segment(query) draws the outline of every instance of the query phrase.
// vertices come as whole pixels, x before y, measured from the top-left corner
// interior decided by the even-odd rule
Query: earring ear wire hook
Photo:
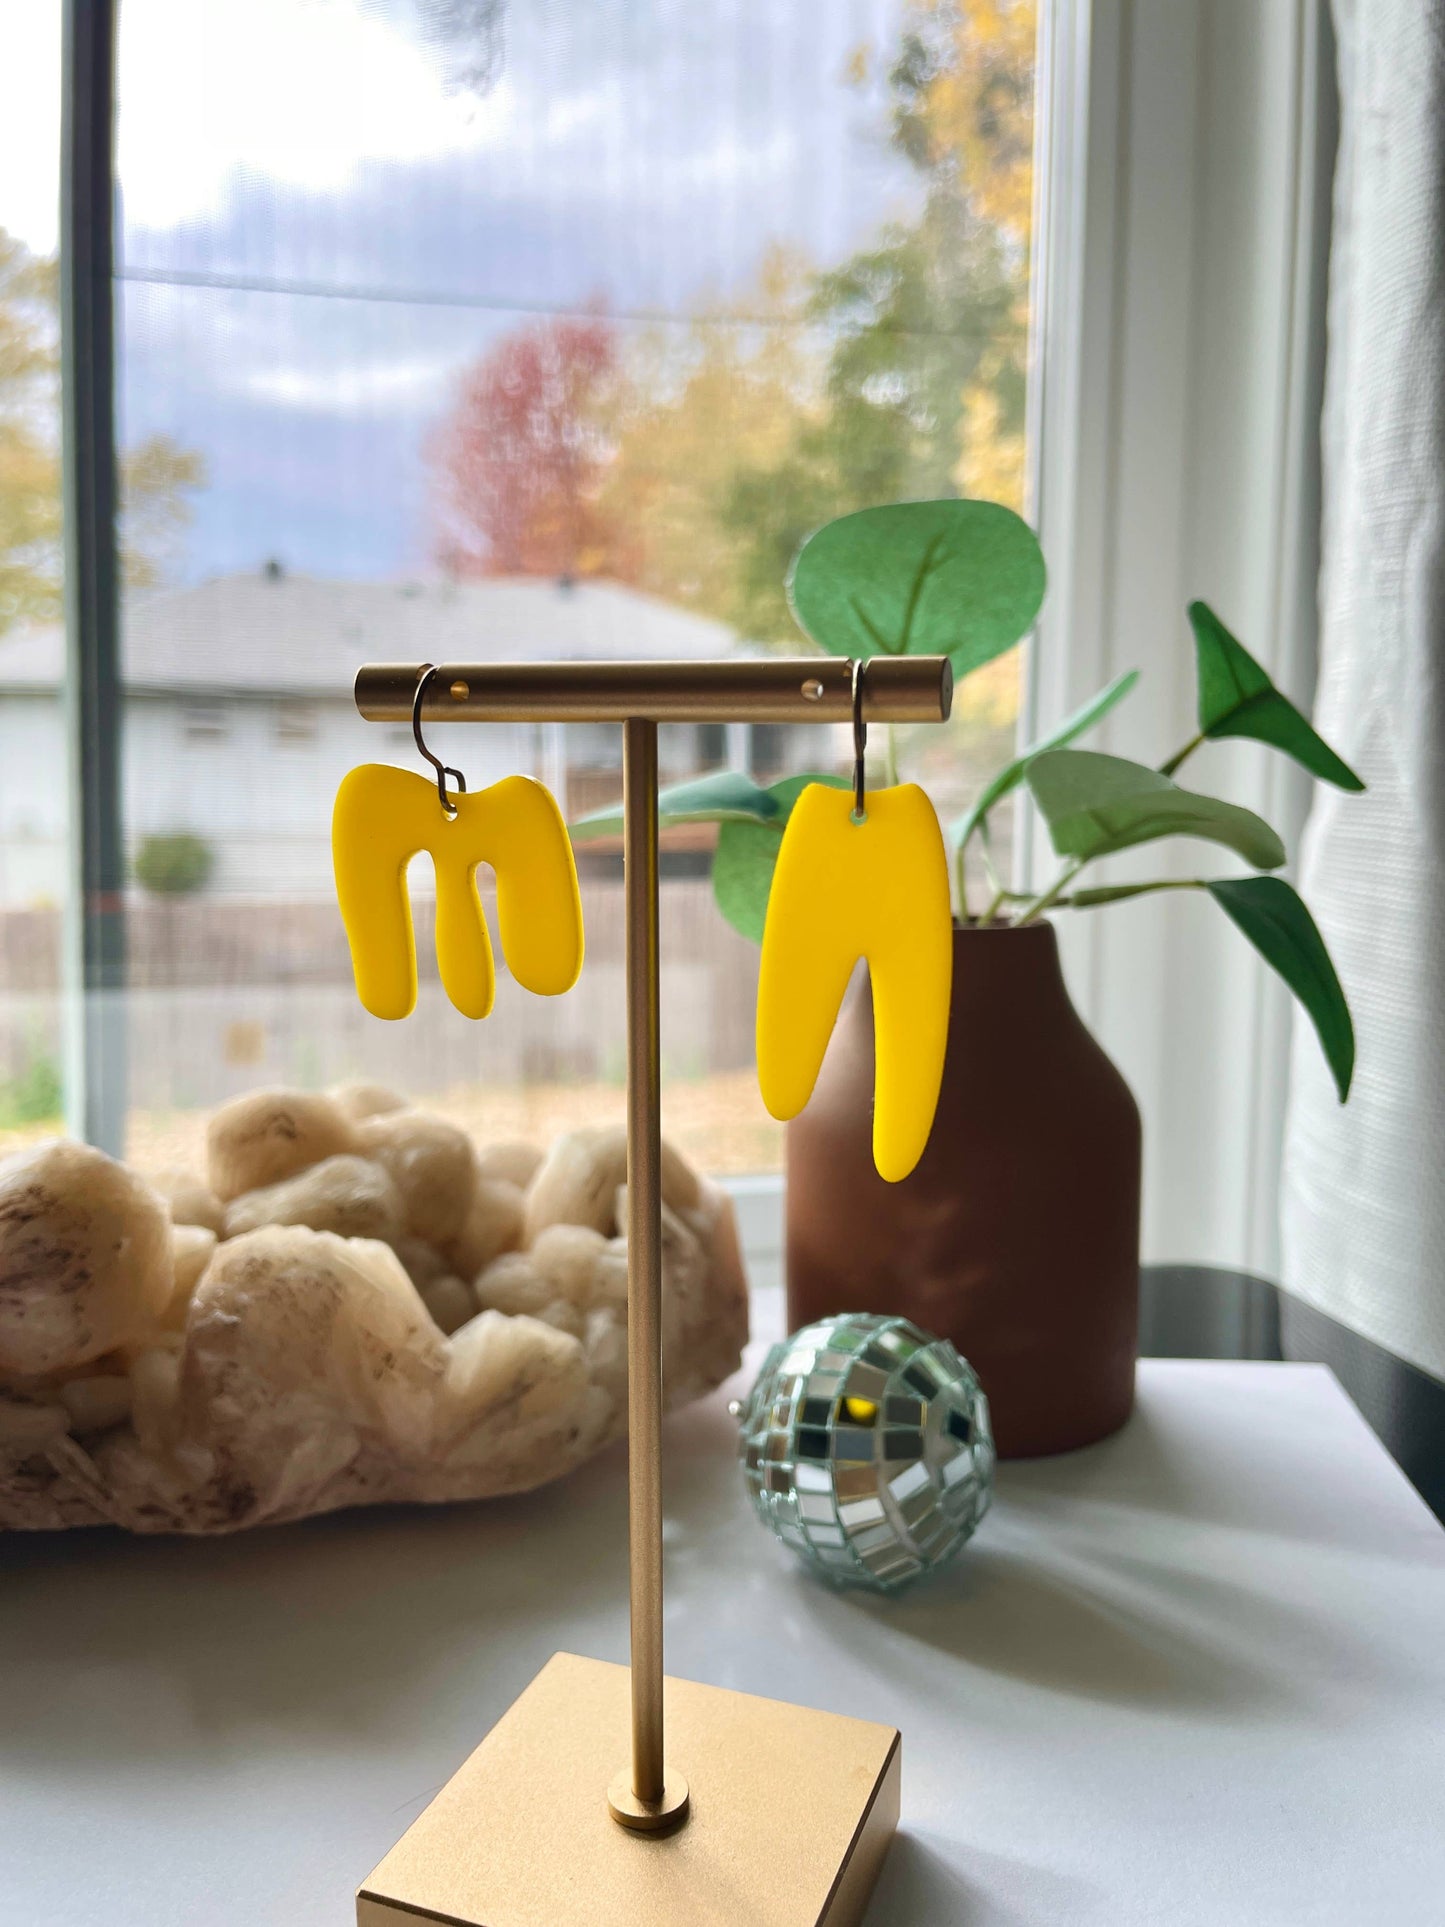
[[[860,657],[852,661],[851,688],[854,755],[854,804],[852,814],[854,822],[861,823],[866,820],[865,785],[865,757],[867,738],[867,725],[863,718],[864,679],[867,661]]]
[[[448,797],[446,780],[449,775],[454,779],[457,791],[466,794],[466,780],[458,769],[446,765],[432,753],[424,740],[421,727],[421,709],[426,690],[431,680],[438,672],[437,665],[425,664],[419,677],[412,703],[412,730],[417,750],[435,770],[439,797],[443,812],[449,819],[457,814],[457,807]]]

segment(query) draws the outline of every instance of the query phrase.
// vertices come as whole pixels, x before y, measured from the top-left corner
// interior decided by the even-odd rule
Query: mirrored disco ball
[[[945,1563],[965,1544],[989,1505],[995,1457],[986,1398],[972,1369],[953,1347],[900,1317],[845,1313],[807,1326],[771,1350],[739,1415],[744,1476],[755,1508],[780,1539],[831,1582],[891,1590]]]

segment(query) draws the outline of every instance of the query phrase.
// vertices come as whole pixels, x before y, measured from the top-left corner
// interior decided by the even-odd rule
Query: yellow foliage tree
[[[1022,412],[1028,328],[1029,263],[1033,197],[1034,80],[1038,22],[1035,0],[913,0],[903,54],[893,75],[901,97],[894,128],[900,145],[940,190],[965,204],[975,220],[997,236],[1016,293],[1005,322],[996,332],[959,396],[959,458],[952,477],[961,495],[1001,501],[1020,510],[1024,501],[1025,451]]]
[[[886,223],[851,259],[820,271],[783,246],[769,249],[744,295],[703,304],[685,323],[645,328],[623,351],[613,380],[590,403],[589,431],[601,451],[595,509],[602,526],[629,532],[625,552],[609,555],[605,568],[664,598],[729,622],[752,641],[793,648],[799,639],[783,588],[788,565],[806,533],[834,515],[874,502],[957,492],[1022,506],[1032,168],[1035,0],[909,0],[888,70],[893,143],[923,178],[922,204],[911,220]],[[984,705],[990,718],[1010,705],[1015,670],[998,671]],[[867,84],[872,53],[861,48],[845,69],[844,82]]]
[[[56,618],[62,596],[58,280],[55,260],[35,256],[16,238],[0,228],[0,633],[21,622]],[[132,586],[151,587],[161,580],[191,513],[187,494],[204,483],[202,458],[161,435],[147,439],[121,458],[119,478],[125,578]]]
[[[735,482],[725,496],[724,523],[740,541],[740,566],[731,615],[750,638],[788,647],[797,637],[780,584],[800,541],[822,521],[872,503],[955,493],[1023,506],[1032,180],[1035,0],[910,0],[887,70],[894,145],[923,180],[922,205],[910,220],[887,223],[849,259],[814,276],[803,318],[828,346],[819,407],[795,410],[787,448],[772,464],[739,452]],[[874,55],[864,47],[845,66],[845,81],[869,85]]]
[[[686,607],[729,621],[735,617],[740,556],[748,538],[726,516],[727,498],[740,465],[771,467],[782,459],[801,423],[817,412],[820,372],[802,320],[808,285],[807,266],[796,253],[776,246],[765,255],[752,290],[736,302],[703,304],[683,328],[652,326],[641,333],[628,354],[627,378],[616,391],[610,428],[613,450],[602,500],[603,512],[635,529],[639,553],[633,580],[644,589]]]
[[[19,241],[0,229],[0,632],[17,621],[53,616],[59,605],[59,551],[61,524],[55,404],[58,349],[55,321],[57,271],[53,262],[35,258]]]
[[[926,148],[926,163],[970,200],[977,215],[1008,237],[1026,266],[1031,228],[1033,180],[1034,78],[1037,30],[1036,0],[914,0],[915,30],[933,45],[929,71],[911,106]]]

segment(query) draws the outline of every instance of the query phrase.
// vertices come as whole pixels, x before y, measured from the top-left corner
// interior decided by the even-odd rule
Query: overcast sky
[[[428,532],[422,448],[461,372],[492,340],[532,315],[600,302],[619,319],[681,316],[706,297],[744,295],[766,246],[783,240],[822,263],[843,258],[915,190],[887,143],[886,66],[897,41],[901,0],[506,0],[496,76],[483,94],[461,83],[466,42],[448,41],[431,23],[466,10],[458,0],[121,0],[118,156],[122,198],[122,437],[131,441],[160,430],[203,453],[209,473],[183,563],[187,577],[280,561],[313,574],[387,576],[425,571]],[[41,250],[55,246],[59,0],[0,9],[0,221]],[[869,83],[849,85],[850,61],[866,49]]]

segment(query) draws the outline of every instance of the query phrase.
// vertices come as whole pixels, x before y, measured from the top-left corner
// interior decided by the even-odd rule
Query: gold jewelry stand
[[[357,1927],[428,1921],[459,1927],[857,1927],[899,1817],[900,1735],[892,1728],[664,1677],[661,1456],[662,1377],[657,723],[662,722],[888,723],[945,721],[951,712],[952,674],[946,657],[871,658],[856,715],[853,665],[844,659],[762,659],[745,662],[441,665],[419,702],[422,721],[605,721],[623,724],[627,1020],[630,1669],[558,1653],[357,1892]],[[356,706],[367,721],[408,722],[425,664],[363,666],[355,681]],[[630,1706],[631,1762],[621,1764]],[[664,1696],[671,1760],[664,1757]]]

